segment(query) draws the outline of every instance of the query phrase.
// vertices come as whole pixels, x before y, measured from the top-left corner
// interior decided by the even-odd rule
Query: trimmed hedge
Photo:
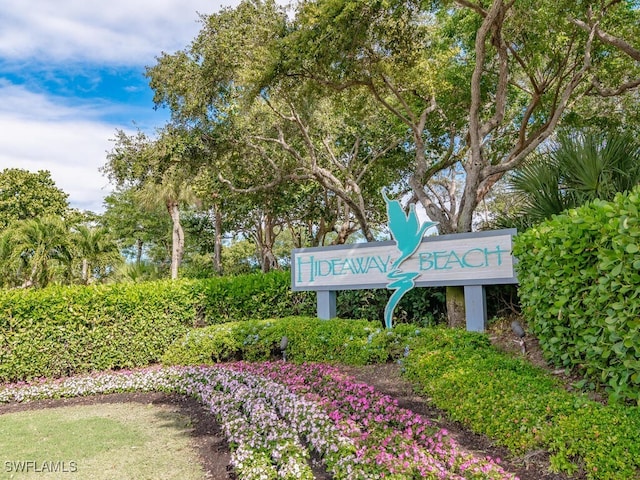
[[[43,376],[54,377],[98,370],[144,366],[158,361],[168,346],[192,326],[247,318],[274,317],[315,311],[315,299],[306,292],[294,293],[289,289],[289,278],[287,272],[275,272],[269,275],[255,274],[237,277],[92,286],[52,287],[40,290],[13,290],[0,293],[0,381],[19,381]]]
[[[436,406],[448,412],[449,416],[476,431],[487,435],[516,454],[545,450],[551,452],[550,462],[553,470],[571,473],[580,471],[589,479],[622,479],[640,478],[640,408],[620,405],[603,405],[588,399],[585,395],[567,392],[558,381],[548,373],[520,359],[509,357],[493,348],[485,335],[451,329],[435,328],[425,330],[411,342],[410,353],[403,361],[406,376],[417,385],[418,392],[429,398]]]
[[[112,285],[51,287],[40,290],[14,290],[0,292],[0,381],[20,381],[42,376],[55,377],[98,370],[144,366],[158,361],[167,347],[190,327],[211,325],[240,320],[284,317],[300,315],[314,316],[316,312],[315,292],[292,292],[290,284],[290,272],[275,271],[268,274],[259,273],[233,277],[219,277],[202,280],[163,281]],[[338,297],[338,314],[343,317],[367,315],[381,327],[383,311],[390,292],[384,290],[341,291]],[[433,323],[441,310],[442,296],[437,289],[416,289],[408,294],[397,310],[402,320],[415,319],[427,324]]]
[[[347,320],[341,319],[323,320],[307,317],[290,317],[290,318],[233,322],[189,331],[184,337],[175,341],[162,357],[162,362],[169,365],[211,364],[231,360],[263,361],[281,357],[280,344],[283,337],[287,337],[286,357],[289,362],[337,362],[353,365],[360,365],[385,362],[401,357],[408,348],[409,339],[420,333],[420,329],[408,324],[398,325],[392,330],[383,329],[380,322],[371,322],[364,320]]]
[[[576,369],[584,374],[593,384],[605,384],[612,400],[625,399],[640,403],[640,217],[640,187],[628,194],[618,194],[612,202],[596,201],[553,218],[516,237],[514,244],[514,253],[519,260],[517,267],[523,312],[534,334],[538,337],[547,359],[558,365]]]

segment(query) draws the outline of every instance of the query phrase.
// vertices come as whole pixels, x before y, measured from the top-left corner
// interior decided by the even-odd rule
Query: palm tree
[[[171,265],[171,279],[178,279],[178,272],[184,252],[184,231],[181,223],[180,214],[181,205],[195,203],[197,199],[190,183],[190,179],[177,171],[172,169],[165,172],[160,183],[146,182],[138,192],[138,197],[141,202],[148,207],[152,208],[161,202],[166,208],[172,220],[172,242]]]
[[[499,217],[496,223],[501,227],[512,226],[526,228],[570,208],[574,208],[594,199],[612,200],[616,193],[628,191],[640,183],[640,144],[631,133],[582,131],[584,132],[563,132],[558,135],[557,142],[550,151],[533,156],[523,167],[513,172],[511,179],[512,190],[519,199],[519,209],[514,213]]]
[[[82,283],[86,285],[92,281],[91,269],[102,264],[107,264],[117,262],[120,258],[117,245],[110,237],[106,228],[102,227],[89,227],[85,225],[79,225],[74,228],[72,239],[76,252],[82,261],[81,274]]]
[[[69,276],[72,256],[69,240],[69,231],[64,221],[60,217],[48,216],[47,217],[24,220],[16,223],[11,234],[12,247],[10,256],[13,264],[20,266],[18,271],[22,278],[22,287],[38,286],[45,287],[53,279],[56,269],[61,268],[64,276]]]
[[[0,231],[0,270],[1,274],[0,283],[1,286],[10,288],[15,286],[19,283],[16,276],[20,266],[20,261],[13,256],[13,230],[8,228]]]

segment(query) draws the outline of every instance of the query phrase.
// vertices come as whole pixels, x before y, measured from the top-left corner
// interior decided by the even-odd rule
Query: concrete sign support
[[[318,318],[323,319],[331,319],[336,317],[337,306],[336,305],[336,291],[328,291],[325,290],[317,292],[317,312]]]

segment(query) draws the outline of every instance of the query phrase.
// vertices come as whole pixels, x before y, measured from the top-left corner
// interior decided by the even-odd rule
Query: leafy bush
[[[292,292],[289,272],[278,271],[265,275],[259,273],[234,277],[220,277],[203,280],[162,281],[113,285],[52,287],[40,290],[13,290],[0,293],[0,381],[24,380],[42,376],[60,376],[96,370],[141,366],[158,361],[165,350],[177,337],[181,337],[189,327],[219,324],[236,320],[285,317],[299,315],[315,316],[316,308],[315,292]],[[345,295],[337,302],[342,312],[354,311],[360,297],[365,309],[371,291],[362,290],[356,295]],[[410,300],[422,316],[427,316],[432,295],[425,295],[426,289],[419,289]],[[260,358],[266,354],[259,343],[254,345],[247,343],[245,347],[246,358]],[[376,328],[380,328],[384,304],[378,303],[372,313]],[[236,350],[232,342],[221,349],[221,359]],[[316,359],[321,359],[326,345],[317,343]],[[357,349],[353,342],[347,341],[348,348]]]
[[[313,315],[316,309],[315,296],[312,292],[295,292],[291,291],[290,273],[285,271],[274,271],[267,274],[258,273],[229,277],[218,277],[199,282],[198,303],[206,324],[213,324],[236,320],[281,317],[295,315]]]
[[[96,370],[141,366],[156,361],[176,336],[183,334],[194,315],[193,301],[186,300],[192,295],[185,284],[179,288],[167,282],[145,284],[85,287],[55,287],[42,290],[4,292],[0,297],[0,381],[22,380],[42,376],[60,376]]]
[[[551,467],[557,471],[574,472],[580,470],[590,479],[624,479],[637,478],[640,474],[640,408],[617,405],[604,405],[590,400],[584,395],[567,392],[550,374],[520,359],[508,357],[494,349],[485,335],[453,329],[426,329],[410,343],[410,354],[403,360],[406,376],[416,384],[419,392],[430,398],[435,405],[449,413],[450,417],[480,433],[486,434],[515,453],[531,452],[543,449],[551,452]]]
[[[640,206],[640,186],[628,194],[618,194],[613,202],[596,201],[545,222],[515,238],[514,253],[519,261],[517,267],[523,312],[534,333],[539,339],[546,357],[557,365],[579,369],[588,379],[604,384],[609,391],[611,400],[626,399],[640,403],[640,220],[638,213]]]
[[[276,272],[268,275],[257,274],[237,277],[92,286],[55,287],[39,290],[13,290],[0,293],[0,381],[23,380],[41,376],[60,376],[88,371],[141,366],[157,361],[168,346],[191,326],[248,318],[271,317],[315,310],[315,300],[305,292],[292,292],[289,287],[289,278],[287,272]]]
[[[378,322],[370,322],[363,320],[345,320],[341,319],[323,320],[307,317],[290,317],[290,318],[254,321],[234,322],[192,330],[172,344],[162,358],[163,363],[172,365],[209,364],[224,361],[242,359],[252,361],[267,360],[280,357],[280,342],[285,335],[289,341],[286,350],[287,360],[300,363],[305,361],[336,362],[354,365],[360,365],[385,362],[390,359],[402,356],[406,350],[410,338],[421,331],[414,326],[405,324],[397,326],[392,330],[384,330]]]
[[[432,287],[430,288],[414,288],[404,295],[394,312],[397,317],[394,320],[394,324],[403,323],[410,323],[425,326],[431,326],[440,322],[445,316],[446,309],[444,287]],[[341,318],[364,318],[372,320],[383,319],[385,308],[392,291],[387,289],[370,289],[368,290],[347,290],[337,292],[337,315]]]
[[[189,327],[217,324],[238,320],[285,317],[300,315],[316,315],[315,292],[293,292],[290,287],[290,272],[276,271],[265,275],[258,273],[234,277],[219,277],[201,280],[162,281],[113,285],[52,287],[40,290],[15,290],[0,292],[0,381],[24,380],[40,376],[60,376],[87,371],[140,366],[157,361],[172,341],[186,332]],[[339,295],[338,310],[344,316],[353,317],[351,313],[365,312],[369,307],[372,320],[378,320],[376,328],[380,327],[386,294],[363,290],[356,293],[349,292]],[[427,323],[431,321],[430,305],[438,303],[438,297],[424,289],[418,289],[409,296],[404,308]],[[248,356],[261,357],[260,344],[245,349]]]

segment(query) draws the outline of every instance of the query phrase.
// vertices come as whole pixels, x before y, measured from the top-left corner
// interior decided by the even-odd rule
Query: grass
[[[0,478],[32,479],[39,478],[76,478],[137,480],[158,478],[194,480],[204,478],[204,472],[190,443],[190,423],[188,418],[167,408],[133,403],[73,406],[4,414],[0,423]]]

